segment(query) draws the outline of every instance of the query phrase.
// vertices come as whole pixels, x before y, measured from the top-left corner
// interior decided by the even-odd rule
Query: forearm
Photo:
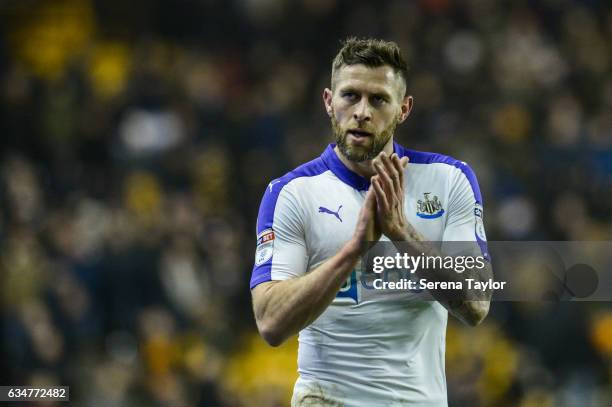
[[[274,346],[278,345],[288,338],[313,322],[329,306],[357,263],[360,255],[359,245],[352,241],[341,248],[338,253],[310,272],[300,277],[287,280],[270,282],[261,284],[253,289],[253,301],[255,317],[259,331],[267,342]]]
[[[492,293],[490,289],[483,290],[471,288],[478,282],[484,282],[494,279],[490,263],[485,261],[483,267],[466,267],[460,273],[453,269],[435,268],[420,268],[416,270],[416,275],[420,278],[424,278],[433,283],[440,282],[461,283],[461,290],[453,290],[451,295],[442,290],[430,290],[431,295],[449,310],[453,315],[469,325],[476,325],[482,321],[488,312]],[[425,241],[424,237],[415,230],[405,232],[400,241],[396,241],[397,248],[401,251],[405,251],[414,256],[424,255],[439,258],[445,257],[440,251]],[[472,283],[471,285],[466,284],[469,278]]]
[[[432,282],[460,282],[462,290],[453,291],[449,296],[446,292],[439,290],[430,290],[431,295],[442,304],[453,315],[465,323],[472,326],[478,325],[485,318],[488,313],[492,293],[491,289],[482,290],[473,288],[476,282],[484,282],[493,279],[492,269],[490,263],[486,262],[483,268],[466,268],[463,272],[459,273],[454,270],[441,270],[437,269],[424,271],[416,271],[419,277],[426,278]],[[467,284],[468,278],[473,283]]]

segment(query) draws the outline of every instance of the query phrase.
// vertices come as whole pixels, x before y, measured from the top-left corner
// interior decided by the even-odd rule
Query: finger
[[[398,155],[395,153],[388,157],[388,163],[387,165],[393,180],[396,193],[400,193],[402,187],[401,176],[403,169],[399,169],[395,166],[394,162],[395,158],[398,158]]]
[[[367,193],[365,201],[362,210],[365,213],[361,216],[363,217],[365,234],[361,240],[368,242],[374,242],[379,240],[380,236],[376,224],[376,205],[377,207],[376,194],[374,188],[370,188]]]
[[[377,240],[373,237],[376,235],[370,235],[371,225],[375,217],[376,205],[375,191],[369,190],[366,195],[365,200],[360,212],[356,228],[354,234],[359,241],[364,241]]]
[[[404,178],[404,165],[402,165],[402,161],[401,160],[397,154],[392,155],[392,162],[395,168],[398,173],[399,179],[399,185],[400,185],[402,190],[403,190],[404,182],[403,184]],[[398,190],[398,193],[403,193],[403,191]]]
[[[381,184],[380,178],[373,177],[372,181],[372,185],[376,194],[376,199],[380,209],[387,213],[390,210],[389,203],[385,192]]]
[[[374,190],[371,189],[367,192],[364,203],[361,209],[359,217],[359,221],[364,224],[364,225],[368,223],[376,209],[376,196]]]
[[[373,189],[369,189],[366,195],[364,205],[366,209],[372,210],[372,211],[376,209],[376,194],[374,190]]]
[[[398,155],[394,153],[390,157],[385,154],[381,157],[384,164],[385,168],[391,179],[393,184],[393,192],[398,194],[401,189],[400,175],[400,171],[398,171],[393,163],[393,157]]]
[[[371,188],[375,195],[376,199],[376,206],[379,211],[384,211],[385,209],[386,194],[382,188],[380,179],[377,176],[372,178],[371,184]]]
[[[402,186],[405,187],[404,178],[405,180],[405,169],[406,169],[409,162],[409,157],[407,156],[405,156],[401,158],[400,162],[402,169],[401,173],[402,175]]]
[[[387,172],[383,164],[379,160],[374,166],[379,178],[381,185],[388,195],[392,196],[395,192],[394,182],[393,181]]]

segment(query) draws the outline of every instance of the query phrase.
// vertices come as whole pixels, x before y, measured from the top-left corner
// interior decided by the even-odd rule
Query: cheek
[[[341,106],[334,106],[333,113],[335,116],[336,120],[340,123],[341,123],[346,120],[347,117],[352,117],[349,110],[351,110]]]
[[[396,111],[396,109],[388,109],[390,110],[384,112],[381,117],[381,122],[383,122],[384,126],[382,127],[387,127],[399,119],[401,112]]]

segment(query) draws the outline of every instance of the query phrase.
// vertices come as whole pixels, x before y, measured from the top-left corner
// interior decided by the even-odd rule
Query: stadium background
[[[603,1],[545,0],[541,1],[433,0],[384,2],[313,0],[170,1],[8,0],[0,2],[0,132],[2,140],[0,170],[1,384],[69,384],[74,406],[286,406],[295,373],[295,339],[278,349],[268,348],[256,335],[247,287],[254,253],[254,223],[259,201],[268,181],[318,155],[331,138],[320,94],[329,81],[330,61],[346,35],[379,36],[398,41],[411,66],[409,90],[415,96],[415,109],[396,137],[410,148],[447,153],[470,163],[477,173],[485,201],[485,218],[489,240],[610,240],[612,206],[612,8]],[[449,322],[447,370],[450,406],[612,406],[612,310],[609,303],[553,304],[495,303],[485,324],[474,329]]]

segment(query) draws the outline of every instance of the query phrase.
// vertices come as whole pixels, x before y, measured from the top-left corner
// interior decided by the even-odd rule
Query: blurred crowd
[[[398,42],[410,65],[409,92],[415,97],[415,109],[395,137],[408,148],[446,153],[469,163],[477,173],[484,199],[488,240],[611,240],[612,222],[612,8],[606,1],[586,0],[497,1],[481,0],[359,1],[329,0],[132,0],[7,0],[0,2],[0,259],[2,384],[69,385],[75,406],[286,406],[296,374],[296,340],[273,350],[257,337],[250,306],[248,283],[254,255],[256,213],[267,182],[319,155],[331,138],[330,126],[321,101],[321,91],[329,82],[332,59],[345,36],[378,36]],[[488,320],[475,330],[449,321],[447,352],[447,378],[450,406],[612,406],[612,308],[609,303],[553,304],[494,303]]]

